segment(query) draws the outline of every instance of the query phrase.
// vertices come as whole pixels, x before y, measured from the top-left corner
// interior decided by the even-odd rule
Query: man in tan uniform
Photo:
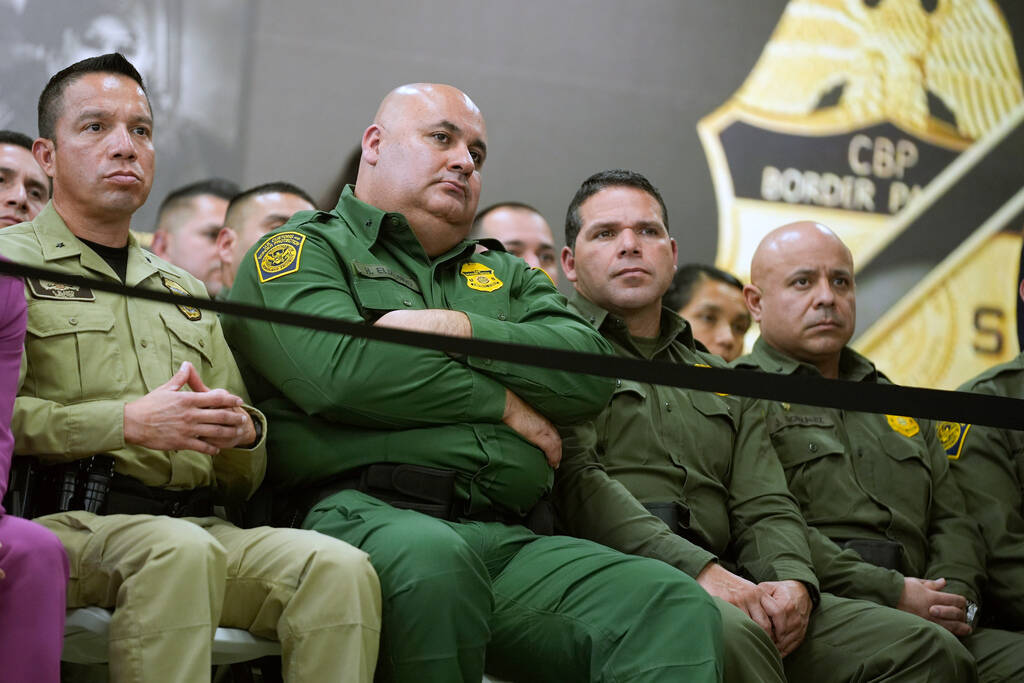
[[[284,676],[290,681],[370,681],[376,661],[381,606],[378,581],[363,551],[314,532],[265,528],[242,530],[212,515],[213,502],[244,499],[258,486],[265,470],[264,417],[244,404],[245,389],[216,316],[185,305],[159,304],[39,279],[27,280],[28,330],[21,385],[12,418],[16,452],[49,464],[35,471],[52,485],[34,487],[38,521],[61,537],[71,561],[68,607],[95,605],[114,609],[109,642],[110,675],[113,681],[209,681],[211,636],[218,625],[240,628],[282,642]],[[205,295],[203,284],[185,272],[140,249],[129,233],[130,218],[150,193],[154,164],[151,109],[139,74],[120,54],[86,59],[54,75],[40,98],[40,137],[33,145],[33,155],[53,181],[53,199],[34,220],[0,230],[0,251],[18,262],[174,293]]]

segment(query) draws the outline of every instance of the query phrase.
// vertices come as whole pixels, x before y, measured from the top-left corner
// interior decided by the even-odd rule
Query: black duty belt
[[[316,504],[335,493],[346,490],[356,490],[373,496],[397,508],[414,510],[433,517],[450,520],[454,519],[454,495],[455,471],[408,464],[377,463],[347,471],[302,493],[301,498],[309,503],[301,503],[296,500],[301,496],[293,495],[275,498],[273,520],[275,525],[297,527]]]
[[[105,453],[97,455],[58,465],[43,465],[34,458],[18,457],[12,467],[12,484],[5,499],[11,513],[30,518],[61,512],[83,510],[96,514],[146,514],[179,517],[213,515],[214,491],[211,486],[187,490],[172,490],[146,486],[134,478],[114,472],[114,459]]]
[[[106,504],[99,514],[139,514],[160,515],[174,517],[204,517],[214,515],[214,490],[211,486],[185,490],[172,490],[146,486],[134,478],[115,474],[112,481],[111,488],[107,495]]]
[[[850,549],[858,553],[863,560],[880,567],[893,570],[901,570],[902,545],[893,541],[855,538],[853,539],[833,539],[839,546],[845,549]]]

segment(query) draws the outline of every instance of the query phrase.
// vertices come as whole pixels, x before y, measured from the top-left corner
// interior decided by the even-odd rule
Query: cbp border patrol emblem
[[[181,296],[190,296],[188,291],[178,283],[162,276],[161,279],[165,288],[173,294]],[[189,321],[197,321],[201,319],[202,315],[201,310],[195,307],[181,304],[176,306]]]
[[[909,438],[913,437],[920,432],[920,427],[917,421],[910,417],[890,415],[885,415],[886,419],[890,427],[895,431]]]
[[[912,211],[902,211],[918,196],[933,202],[949,191],[949,172],[967,176],[973,156],[965,151],[998,134],[1024,103],[1024,90],[1010,26],[998,0],[947,1],[889,0],[877,3],[824,0],[789,0],[756,65],[731,98],[697,124],[715,188],[719,225],[716,265],[747,279],[752,252],[767,233],[782,224],[804,220],[826,222],[851,249],[859,273],[905,233],[914,237]],[[876,297],[882,311],[906,304],[900,315],[875,322],[853,344],[899,382],[952,388],[983,369],[1016,355],[1006,348],[1001,357],[987,352],[989,338],[951,359],[958,330],[977,328],[979,311],[987,328],[993,326],[988,286],[949,287],[940,292],[924,292],[926,280],[909,292],[894,287]],[[1019,249],[1019,235],[996,235],[972,243],[974,251],[963,265],[976,280],[995,280],[1005,261]],[[938,247],[952,254],[959,241]],[[927,352],[905,338],[923,339]]]
[[[494,270],[486,265],[474,262],[467,262],[461,266],[460,273],[467,279],[467,284],[470,288],[478,291],[489,292],[495,291],[503,286],[503,282],[494,274]]]
[[[949,459],[956,460],[960,457],[965,440],[971,424],[954,422],[942,421],[937,424],[936,429],[937,436]]]
[[[306,239],[305,235],[292,231],[285,231],[274,234],[263,243],[253,256],[258,269],[259,278],[261,283],[265,283],[269,281],[297,271],[299,267],[302,247]]]

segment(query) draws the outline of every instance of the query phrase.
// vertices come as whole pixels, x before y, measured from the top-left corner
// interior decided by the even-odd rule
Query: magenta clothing
[[[0,568],[5,576],[0,581],[0,679],[6,683],[58,683],[60,676],[60,656],[62,647],[67,583],[69,571],[67,554],[56,535],[38,524],[6,514],[0,506]],[[26,323],[26,305],[23,282],[3,275],[0,279],[0,499],[6,492],[14,442],[11,430],[11,420],[18,381]]]

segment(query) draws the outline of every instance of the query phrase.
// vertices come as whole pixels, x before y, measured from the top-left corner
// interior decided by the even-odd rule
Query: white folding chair
[[[66,618],[64,644],[62,657],[63,661],[79,664],[99,664],[107,662],[108,640],[111,611],[95,606],[68,610]],[[212,664],[223,665],[243,662],[281,653],[279,642],[256,637],[244,630],[231,628],[217,628],[214,637],[212,652]]]

